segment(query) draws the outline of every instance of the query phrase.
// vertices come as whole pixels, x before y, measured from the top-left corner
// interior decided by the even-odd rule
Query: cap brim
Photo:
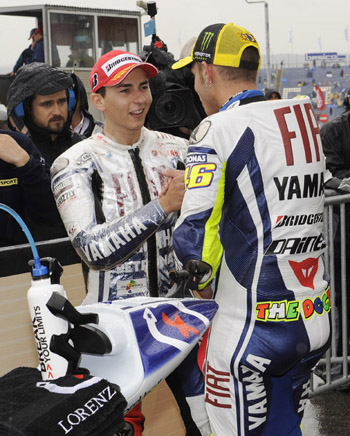
[[[145,63],[138,64],[132,69],[134,69],[138,67],[143,69],[146,73],[149,79],[150,78],[154,77],[158,74],[158,70],[153,64],[144,62]]]
[[[193,60],[192,56],[188,56],[184,58],[179,60],[173,64],[172,64],[171,68],[174,69],[180,69],[188,65],[193,62]]]
[[[37,29],[32,33],[28,39],[29,40],[33,38],[34,36],[35,35],[39,33],[40,33],[39,27],[38,29]]]

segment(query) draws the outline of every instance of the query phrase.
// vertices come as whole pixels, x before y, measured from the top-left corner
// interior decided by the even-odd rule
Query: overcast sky
[[[299,54],[319,52],[336,52],[350,56],[350,0],[267,0],[268,6],[270,45],[271,56],[282,53]],[[266,52],[265,8],[263,2],[256,4],[249,4],[244,0],[157,0],[158,13],[156,17],[157,33],[167,44],[169,50],[178,58],[182,46],[193,36],[196,36],[207,25],[219,22],[233,22],[242,26],[251,31],[259,42],[262,54]],[[28,35],[35,22],[27,18],[0,17],[0,35],[1,39],[0,54],[2,61],[0,65],[0,74],[5,73],[8,65],[13,65],[21,51],[29,44]],[[47,4],[93,7],[113,9],[142,10],[136,6],[136,0],[29,0],[0,0],[0,6],[13,6]],[[150,37],[142,39],[144,44],[150,43]],[[148,21],[150,17],[144,16],[142,22]],[[251,2],[256,0],[247,0]]]

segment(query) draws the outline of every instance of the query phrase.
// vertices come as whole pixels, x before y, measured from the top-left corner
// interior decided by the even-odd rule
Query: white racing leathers
[[[99,132],[72,147],[56,159],[51,170],[53,191],[59,211],[68,234],[77,253],[88,266],[88,293],[84,303],[94,303],[139,295],[164,296],[169,290],[169,271],[174,269],[174,261],[172,241],[172,233],[177,214],[165,214],[157,199],[166,178],[160,173],[165,169],[176,169],[179,162],[184,162],[187,151],[187,140],[143,128],[140,140],[132,146],[118,144]]]
[[[323,234],[323,219],[324,199],[323,184],[325,165],[318,125],[309,99],[266,101],[240,105],[240,100],[254,91],[247,91],[232,99],[222,111],[203,120],[191,139],[188,152],[186,173],[187,187],[181,213],[174,232],[174,249],[179,260],[184,266],[189,259],[201,260],[212,266],[212,276],[217,278],[216,302],[220,305],[211,327],[205,364],[206,404],[213,436],[294,436],[301,435],[300,423],[307,400],[310,371],[328,346],[330,333],[330,305],[329,292],[323,257],[325,246]]]
[[[108,138],[102,133],[96,133],[91,137],[73,146],[58,158],[51,167],[52,187],[58,208],[68,234],[77,253],[88,267],[88,293],[83,304],[93,303],[137,296],[164,296],[169,292],[171,285],[168,272],[175,269],[172,239],[172,234],[177,216],[174,212],[166,216],[158,200],[165,177],[160,173],[165,169],[176,169],[185,159],[187,152],[187,141],[164,133],[151,131],[143,127],[139,141],[132,146],[121,145]],[[187,358],[178,370],[185,396],[191,407],[192,416],[203,436],[209,436],[210,432],[207,417],[205,412],[202,375],[194,362]]]

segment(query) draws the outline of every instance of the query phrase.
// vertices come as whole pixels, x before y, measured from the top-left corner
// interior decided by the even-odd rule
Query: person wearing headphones
[[[71,78],[72,76],[74,84],[73,86],[74,94],[75,92],[76,103],[71,119],[71,129],[81,135],[85,138],[89,137],[98,130],[104,131],[103,130],[104,123],[93,118],[93,115],[89,111],[89,105],[87,93],[84,85],[82,81],[79,76],[72,72]]]
[[[8,124],[11,130],[23,133],[30,137],[49,167],[58,156],[76,143],[82,140],[82,136],[72,130],[70,126],[71,118],[75,105],[75,95],[72,89],[73,81],[71,76],[53,66],[43,63],[34,62],[20,68],[9,88],[7,95],[7,103]],[[51,240],[66,237],[67,233],[60,218],[55,226],[44,226],[39,221],[35,221],[31,229],[33,236],[35,240]],[[62,253],[58,251],[58,257]]]
[[[71,76],[57,68],[44,63],[34,62],[20,68],[9,88],[7,95],[9,126],[12,130],[28,134],[44,157],[49,167],[57,157],[73,145],[81,140],[82,136],[71,130],[70,120],[75,104],[75,96],[72,89],[73,81]]]

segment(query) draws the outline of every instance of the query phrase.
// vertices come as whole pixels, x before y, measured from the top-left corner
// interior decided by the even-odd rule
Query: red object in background
[[[329,119],[329,115],[327,114],[320,114],[319,118],[320,122],[326,123],[326,121],[327,123]]]
[[[209,335],[210,328],[208,328],[205,333],[200,344],[197,356],[197,362],[199,367],[202,372],[203,374],[204,372],[204,368],[205,360],[206,356],[207,346]]]
[[[323,110],[325,107],[325,98],[323,93],[319,86],[315,86],[316,95],[317,101],[317,109],[319,110]]]

